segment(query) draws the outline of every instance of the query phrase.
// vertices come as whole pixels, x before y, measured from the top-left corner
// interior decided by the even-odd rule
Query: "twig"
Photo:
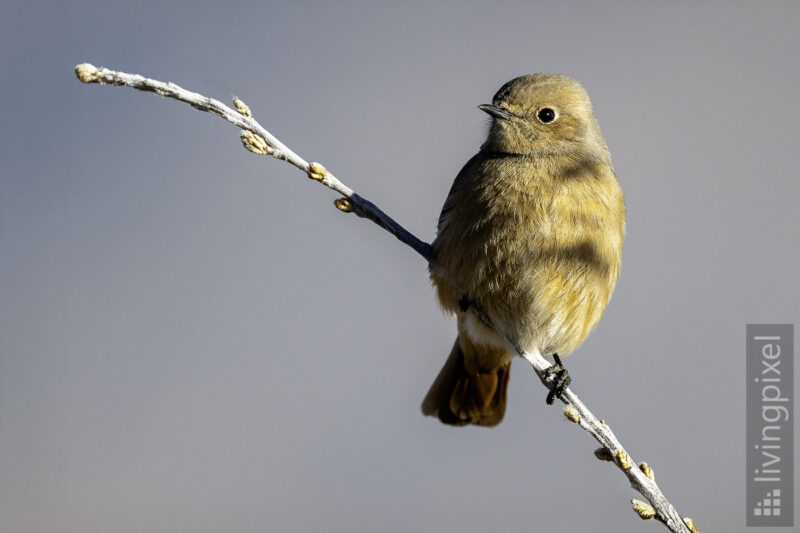
[[[333,203],[343,212],[353,212],[376,223],[413,249],[427,261],[431,269],[436,270],[437,266],[432,247],[406,230],[374,204],[357,194],[321,165],[304,160],[263,127],[253,118],[249,109],[240,99],[234,98],[235,110],[218,101],[184,89],[172,83],[167,83],[132,74],[109,70],[84,63],[75,67],[76,76],[84,83],[96,83],[131,87],[138,90],[147,91],[187,103],[196,109],[217,115],[242,129],[241,138],[245,147],[253,153],[272,156],[292,164],[311,178],[342,195]],[[564,413],[567,418],[576,423],[602,445],[594,454],[600,459],[612,461],[624,472],[633,487],[647,499],[649,504],[633,499],[633,508],[642,519],[658,519],[675,533],[697,533],[690,518],[682,519],[663,494],[654,480],[653,471],[645,462],[634,468],[632,460],[609,427],[602,421],[597,419],[568,387],[561,398],[566,405]],[[503,334],[516,351],[530,363],[542,382],[548,386],[550,379],[545,371],[552,365],[539,353],[524,350],[516,340]],[[486,323],[492,325],[492,320],[482,309],[479,302],[471,302],[471,306]]]
[[[85,83],[97,83],[131,87],[135,89],[150,92],[187,103],[196,109],[217,115],[235,125],[258,136],[265,144],[262,153],[287,162],[301,170],[309,176],[348,199],[347,203],[339,202],[336,206],[345,211],[351,210],[360,216],[371,220],[394,235],[429,261],[434,260],[430,245],[415,237],[375,205],[360,196],[320,165],[305,161],[264,128],[252,117],[244,104],[237,98],[241,109],[234,110],[217,100],[184,89],[173,83],[167,83],[137,75],[100,68],[85,63],[76,66],[75,71],[78,78]],[[252,146],[247,146],[247,140],[242,139],[249,150],[254,151]]]

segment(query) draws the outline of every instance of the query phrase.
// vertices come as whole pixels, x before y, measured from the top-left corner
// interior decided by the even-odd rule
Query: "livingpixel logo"
[[[747,422],[747,515],[746,526],[794,526],[794,509],[794,391],[793,374],[794,365],[793,324],[750,324],[746,326]]]

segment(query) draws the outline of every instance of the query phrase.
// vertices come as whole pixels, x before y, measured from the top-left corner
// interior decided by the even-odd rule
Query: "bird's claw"
[[[557,397],[559,400],[571,382],[571,377],[557,354],[553,354],[555,363],[545,370],[544,375],[544,382],[550,389],[546,399],[547,405],[552,405]]]

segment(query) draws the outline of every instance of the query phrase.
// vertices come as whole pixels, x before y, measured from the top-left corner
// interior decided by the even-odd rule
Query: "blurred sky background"
[[[667,531],[657,524],[641,524],[628,503],[636,494],[616,469],[593,458],[596,443],[544,403],[546,392],[525,362],[514,361],[506,419],[497,428],[450,428],[420,414],[419,403],[451,348],[456,324],[438,310],[421,258],[374,225],[335,210],[333,194],[284,163],[243,151],[235,127],[183,104],[124,88],[80,84],[72,70],[81,61],[155,77],[228,102],[233,93],[248,102],[258,120],[302,156],[321,163],[420,237],[430,241],[451,180],[483,141],[488,118],[478,110],[506,80],[530,72],[558,72],[581,81],[590,94],[627,200],[628,228],[620,282],[599,328],[567,362],[575,392],[611,426],[636,461],[649,461],[666,496],[703,531],[745,532],[745,324],[800,320],[800,150],[797,145],[800,116],[800,2],[406,2],[382,5],[350,2],[22,2],[0,1],[0,66],[3,71],[0,170],[0,531],[7,532],[520,531]]]

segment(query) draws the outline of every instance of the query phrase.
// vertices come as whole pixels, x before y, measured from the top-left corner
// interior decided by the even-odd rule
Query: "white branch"
[[[269,155],[287,162],[301,170],[307,175],[343,196],[334,203],[344,212],[354,212],[359,216],[371,220],[394,235],[426,259],[431,269],[438,269],[431,246],[410,233],[375,205],[357,194],[319,164],[308,162],[299,156],[263,127],[251,116],[249,107],[234,97],[234,110],[221,102],[184,89],[172,83],[167,83],[132,74],[109,70],[84,63],[75,67],[76,76],[83,82],[126,86],[182,101],[199,110],[215,114],[242,129],[242,141],[247,149],[255,153]],[[663,494],[654,480],[651,468],[645,463],[640,463],[639,468],[634,467],[632,460],[609,427],[602,421],[597,419],[568,387],[560,398],[567,406],[564,411],[567,418],[576,423],[602,445],[594,454],[601,459],[612,461],[626,474],[632,487],[648,499],[649,505],[636,499],[632,501],[635,510],[643,519],[656,518],[676,533],[697,533],[690,518],[682,519]],[[545,371],[552,365],[538,353],[527,353],[510,335],[504,334],[507,339],[528,362],[545,385],[550,383]],[[482,309],[479,302],[471,302],[473,307],[487,324],[492,325],[491,318]]]

